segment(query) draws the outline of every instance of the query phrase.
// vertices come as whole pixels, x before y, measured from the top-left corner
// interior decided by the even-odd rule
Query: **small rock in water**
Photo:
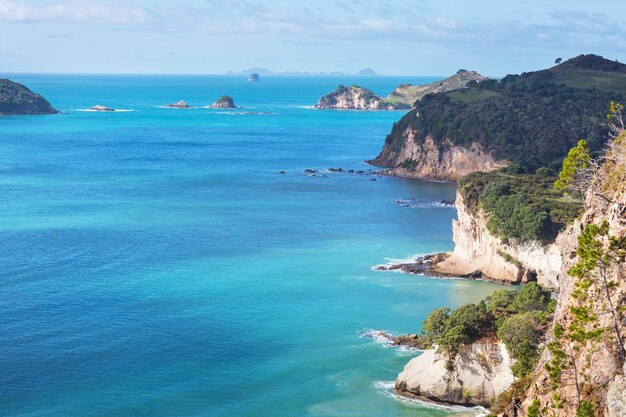
[[[170,108],[175,108],[188,109],[192,108],[192,107],[182,100],[178,101],[178,102],[166,105],[165,107]]]
[[[116,110],[105,106],[101,105],[94,105],[91,109],[95,111],[109,112],[113,112]]]
[[[284,174],[287,172],[283,171],[279,171],[279,174]]]
[[[328,171],[333,172],[343,172],[343,169],[341,168],[329,168]]]

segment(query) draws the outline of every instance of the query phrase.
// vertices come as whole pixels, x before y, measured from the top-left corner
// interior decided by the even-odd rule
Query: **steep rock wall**
[[[396,382],[396,392],[407,397],[420,397],[441,402],[468,405],[480,405],[487,406],[495,399],[497,395],[506,390],[515,380],[510,368],[512,361],[505,346],[501,343],[493,340],[483,339],[460,349],[453,362],[453,371],[448,371],[446,366],[447,360],[434,349],[425,350],[421,355],[412,359],[398,376]]]
[[[487,228],[487,220],[482,212],[476,214],[470,213],[463,201],[461,194],[457,191],[456,205],[459,219],[453,221],[453,239],[455,246],[453,254],[444,261],[434,265],[433,270],[443,273],[463,276],[478,272],[487,278],[499,281],[514,283],[524,282],[536,279],[543,287],[554,289],[558,287],[557,276],[561,267],[562,261],[560,249],[555,243],[544,245],[534,242],[517,243],[513,242],[505,243],[500,239],[492,235]]]
[[[586,203],[586,210],[583,216],[559,235],[557,243],[563,255],[563,263],[558,275],[559,291],[554,316],[554,323],[567,330],[574,321],[572,307],[580,307],[578,299],[572,295],[575,288],[575,279],[567,273],[577,260],[578,237],[585,224],[593,223],[598,224],[603,220],[607,220],[609,225],[609,233],[614,236],[622,237],[626,235],[626,183],[621,180],[613,185],[616,189],[607,201],[603,182],[609,175],[606,165],[600,171],[587,194]],[[616,348],[613,332],[609,330],[599,339],[594,338],[580,342],[561,341],[560,344],[573,344],[570,351],[579,376],[579,386],[582,399],[594,403],[595,416],[622,417],[626,416],[626,370]],[[556,417],[570,417],[576,415],[577,403],[577,392],[572,365],[562,372],[556,389],[551,389],[550,376],[545,366],[552,358],[550,351],[545,349],[533,376],[531,384],[520,404],[511,411],[503,414],[507,417],[525,416],[529,407],[537,398],[543,406],[550,406],[552,414]],[[610,329],[612,325],[611,315],[607,312],[605,299],[598,295],[603,292],[593,283],[587,290],[587,294],[594,294],[589,313],[596,316],[597,320],[586,325],[586,331],[604,328]],[[623,306],[626,299],[626,266],[623,262],[609,267],[608,274],[615,285],[615,294],[612,298],[613,302]],[[626,334],[626,323],[622,317],[619,325],[622,335]],[[555,396],[565,400],[559,407],[554,407]],[[555,340],[553,329],[548,332],[548,341]],[[623,157],[626,157],[626,149],[622,149]]]
[[[462,176],[477,171],[491,171],[507,165],[507,161],[494,159],[489,153],[485,152],[479,144],[475,143],[469,148],[454,145],[448,141],[440,145],[436,144],[432,137],[427,137],[423,144],[417,143],[415,139],[415,132],[408,128],[403,134],[400,144],[387,142],[378,157],[369,162],[375,165],[390,168],[389,174],[404,177],[437,180],[456,180]]]

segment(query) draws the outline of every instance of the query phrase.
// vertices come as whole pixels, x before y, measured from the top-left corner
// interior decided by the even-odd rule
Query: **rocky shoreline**
[[[444,253],[436,253],[417,257],[413,260],[396,262],[374,266],[372,269],[376,271],[396,271],[408,274],[422,275],[434,278],[451,278],[477,280],[486,280],[500,284],[516,284],[506,280],[495,279],[484,275],[479,271],[474,271],[469,273],[463,274],[448,272],[443,269],[438,269],[437,265],[449,258],[452,253],[448,252]]]

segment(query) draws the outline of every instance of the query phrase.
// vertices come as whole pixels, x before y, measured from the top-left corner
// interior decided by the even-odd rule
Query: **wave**
[[[399,356],[413,356],[417,353],[423,352],[424,351],[417,348],[401,345],[396,345],[393,339],[394,335],[386,330],[370,329],[365,329],[360,332],[359,338],[368,338],[372,339],[374,343],[378,344],[385,348],[393,348]]]
[[[387,263],[379,264],[375,265],[370,268],[373,271],[388,271],[402,273],[406,273],[399,268],[394,268],[395,266],[407,264],[412,264],[423,258],[426,255],[424,254],[420,255],[413,255],[409,257],[403,259],[385,258],[388,262]]]
[[[464,413],[464,415],[475,417],[484,417],[489,415],[489,410],[480,406],[469,407],[457,405],[450,405],[431,402],[424,400],[409,398],[398,395],[394,392],[395,382],[393,381],[375,381],[373,384],[375,390],[385,397],[390,398],[412,408],[430,409],[451,412],[457,414]]]
[[[81,112],[89,112],[108,113],[127,112],[135,112],[135,110],[133,109],[116,109],[108,111],[96,110],[90,108],[88,109],[77,109],[74,111]]]
[[[412,199],[397,199],[395,202],[403,207],[419,209],[430,208],[437,208],[454,209],[455,207],[454,202],[446,200],[434,201],[427,201]]]

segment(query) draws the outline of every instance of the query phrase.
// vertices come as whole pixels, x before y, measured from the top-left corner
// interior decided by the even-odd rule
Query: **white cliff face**
[[[515,283],[525,282],[536,278],[537,282],[545,288],[556,289],[558,285],[557,277],[562,265],[561,251],[555,243],[544,245],[537,242],[511,243],[507,244],[491,234],[487,228],[487,220],[481,212],[476,215],[469,212],[463,201],[461,194],[457,192],[456,206],[458,213],[458,220],[453,220],[453,238],[455,245],[454,252],[450,257],[434,266],[435,270],[443,273],[463,276],[478,272],[484,276],[494,280]]]
[[[336,91],[321,98],[315,107],[319,109],[338,109],[361,110],[387,110],[387,105],[381,97],[375,94],[370,90],[355,86],[348,87],[339,87]]]
[[[440,146],[436,144],[432,137],[428,136],[422,145],[415,141],[415,132],[411,129],[406,129],[401,147],[393,148],[387,143],[381,153],[372,163],[377,165],[391,168],[391,174],[403,177],[439,180],[454,180],[473,172],[488,172],[506,166],[508,162],[501,160],[497,160],[483,149],[478,143],[474,143],[471,147],[455,146],[447,140]]]
[[[488,406],[498,395],[506,390],[515,380],[511,370],[512,361],[503,343],[491,340],[481,340],[461,349],[453,361],[453,371],[448,371],[446,367],[447,359],[432,349],[425,350],[420,356],[412,359],[398,376],[396,382],[396,390],[400,395],[422,397],[437,401],[468,405],[479,405]]]

